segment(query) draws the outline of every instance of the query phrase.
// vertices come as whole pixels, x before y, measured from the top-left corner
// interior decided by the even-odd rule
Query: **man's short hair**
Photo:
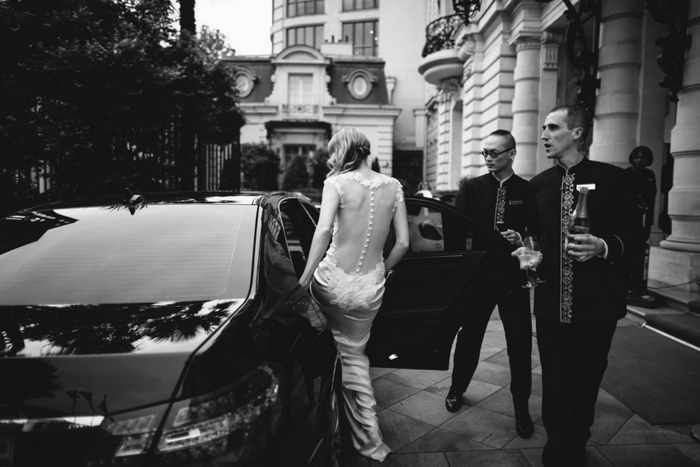
[[[564,105],[553,108],[551,112],[562,111],[566,111],[567,115],[566,119],[569,129],[577,128],[582,128],[581,145],[585,142],[590,132],[592,119],[588,111],[581,107],[570,105]]]
[[[506,146],[510,147],[514,149],[516,148],[516,142],[513,136],[510,131],[499,129],[498,129],[494,131],[488,136],[497,136],[505,138],[506,142]]]

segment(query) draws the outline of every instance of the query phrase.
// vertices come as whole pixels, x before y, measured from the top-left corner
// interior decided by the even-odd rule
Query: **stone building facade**
[[[312,153],[325,147],[331,134],[344,126],[355,126],[367,134],[381,171],[401,179],[406,186],[417,185],[421,178],[424,137],[424,119],[425,83],[416,69],[416,60],[424,43],[424,30],[428,14],[425,0],[272,0],[271,56],[238,56],[228,59],[236,71],[241,97],[241,106],[248,123],[241,129],[241,143],[267,142],[281,155],[282,169],[292,155]]]
[[[676,2],[633,0],[495,0],[446,2],[428,0],[429,28],[447,37],[445,48],[432,48],[419,64],[419,70],[429,86],[425,107],[426,131],[423,177],[434,190],[457,190],[460,178],[477,176],[486,172],[480,153],[482,139],[497,128],[510,130],[518,143],[514,171],[528,179],[550,166],[540,143],[541,126],[548,111],[558,105],[573,104],[585,94],[594,108],[594,124],[589,150],[589,158],[628,168],[628,156],[635,146],[648,146],[654,154],[653,170],[658,183],[649,272],[650,282],[687,294],[687,301],[697,297],[700,274],[700,36],[700,2],[680,0]],[[479,6],[468,19],[455,28],[455,6]],[[580,33],[567,47],[567,29]]]

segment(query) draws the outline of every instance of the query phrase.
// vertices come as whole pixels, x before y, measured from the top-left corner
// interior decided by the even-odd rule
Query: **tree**
[[[173,25],[170,0],[2,0],[0,7],[0,196],[30,201],[37,191],[30,183],[32,172],[48,169],[51,174],[48,195],[64,197],[122,191],[125,185],[137,182],[138,186],[161,187],[166,185],[181,188],[192,174],[179,171],[183,154],[179,136],[183,125],[193,130],[198,143],[226,144],[233,141],[244,121],[236,103],[236,93],[231,71],[216,59],[197,38],[181,41]],[[182,120],[185,109],[189,111],[187,120]]]
[[[298,155],[292,159],[290,164],[286,168],[283,180],[283,190],[295,190],[308,188],[309,178],[309,174],[307,168],[306,157]]]
[[[278,189],[278,176],[280,172],[280,157],[264,143],[252,144],[248,143],[241,146],[241,169],[247,184],[246,188],[254,190],[270,191]]]

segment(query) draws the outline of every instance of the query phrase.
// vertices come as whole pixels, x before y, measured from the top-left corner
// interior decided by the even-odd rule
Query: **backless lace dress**
[[[314,273],[311,288],[313,294],[320,304],[334,337],[338,353],[337,360],[342,370],[342,399],[340,404],[349,422],[352,442],[356,450],[364,456],[383,461],[390,452],[389,447],[383,443],[375,408],[376,402],[373,392],[369,370],[369,361],[364,352],[369,337],[372,322],[381,305],[384,291],[385,270],[382,252],[398,203],[403,201],[403,189],[396,179],[380,174],[369,179],[356,172],[347,172],[328,178],[325,182],[333,185],[340,198],[339,208],[335,218],[331,245]]]

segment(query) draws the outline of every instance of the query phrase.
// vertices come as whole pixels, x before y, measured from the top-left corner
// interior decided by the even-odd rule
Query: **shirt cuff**
[[[608,246],[606,242],[601,238],[598,239],[603,243],[603,251],[596,256],[601,257],[604,259],[607,259],[608,255]]]

